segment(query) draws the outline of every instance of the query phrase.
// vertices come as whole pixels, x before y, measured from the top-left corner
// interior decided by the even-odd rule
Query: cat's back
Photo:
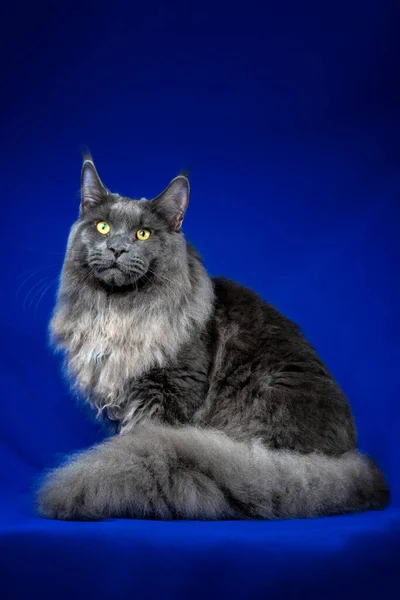
[[[279,330],[289,336],[293,335],[297,338],[300,334],[298,326],[283,315],[275,308],[264,300],[252,290],[238,283],[223,277],[213,277],[213,282],[214,292],[216,300],[215,305],[215,316],[218,322],[222,325],[227,325],[235,323],[245,331],[252,331],[256,334],[261,334],[267,330],[271,333],[277,330]]]
[[[224,278],[214,278],[213,282],[215,295],[214,328],[214,365],[208,414],[204,411],[203,419],[209,426],[221,428],[237,436],[251,434],[262,439],[272,448],[285,448],[303,452],[321,451],[328,454],[340,454],[355,447],[355,430],[350,409],[346,399],[327,368],[297,326],[249,289]],[[236,419],[232,419],[232,414],[241,415]]]
[[[244,361],[263,366],[270,373],[283,368],[288,368],[301,371],[331,379],[331,374],[308,341],[303,335],[299,327],[250,289],[226,278],[216,277],[213,282],[215,296],[214,325],[216,336],[219,340],[224,342],[225,349],[229,355],[225,358],[229,364],[229,359],[238,364]]]

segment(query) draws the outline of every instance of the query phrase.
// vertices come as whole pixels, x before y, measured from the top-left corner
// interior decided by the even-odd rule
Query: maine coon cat
[[[347,401],[331,375],[295,325],[251,291],[229,280],[208,276],[197,253],[180,231],[190,195],[187,177],[178,175],[160,195],[152,200],[133,200],[110,192],[101,181],[89,155],[82,167],[80,214],[70,233],[55,312],[50,325],[54,344],[64,351],[68,373],[77,390],[93,405],[99,415],[113,423],[117,434],[88,450],[76,454],[47,476],[37,498],[41,515],[61,519],[98,519],[116,517],[174,519],[271,519],[336,514],[385,507],[390,496],[384,478],[371,459],[357,452],[355,427]]]

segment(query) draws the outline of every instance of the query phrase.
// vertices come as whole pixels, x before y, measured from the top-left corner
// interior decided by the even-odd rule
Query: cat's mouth
[[[95,269],[95,274],[97,278],[107,285],[114,287],[122,287],[134,284],[140,280],[146,273],[144,265],[122,265],[115,262],[113,264],[101,266]]]
[[[91,274],[102,284],[113,288],[121,288],[131,286],[138,288],[140,282],[148,279],[147,275],[150,265],[140,257],[126,253],[119,256],[112,256],[110,252],[106,254],[94,253],[89,256],[88,266],[91,270]]]

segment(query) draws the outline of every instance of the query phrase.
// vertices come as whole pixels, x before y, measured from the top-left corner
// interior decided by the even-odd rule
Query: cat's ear
[[[83,162],[81,174],[81,211],[84,212],[105,201],[108,195],[108,191],[101,181],[91,157],[86,155]]]
[[[158,196],[151,201],[152,205],[157,212],[162,215],[165,220],[172,226],[175,231],[179,231],[181,227],[185,212],[188,206],[190,189],[189,182],[186,176],[180,175],[173,179],[166,189]]]

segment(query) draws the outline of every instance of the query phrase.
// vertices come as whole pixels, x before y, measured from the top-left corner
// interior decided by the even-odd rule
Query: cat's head
[[[81,202],[79,218],[72,229],[66,257],[70,264],[85,273],[86,281],[93,281],[110,288],[122,288],[150,280],[156,277],[167,277],[174,263],[178,269],[179,258],[186,247],[180,230],[189,199],[189,183],[187,177],[181,175],[175,178],[162,193],[152,200],[135,200],[112,193],[103,185],[91,157],[86,155],[83,164],[81,178]]]

